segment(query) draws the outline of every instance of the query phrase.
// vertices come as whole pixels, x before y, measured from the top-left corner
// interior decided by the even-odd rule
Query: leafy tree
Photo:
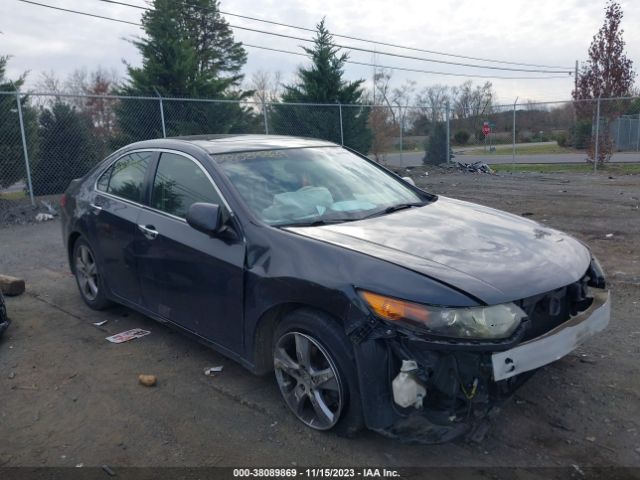
[[[133,95],[219,99],[243,99],[251,92],[242,93],[239,89],[243,76],[240,71],[246,60],[246,53],[240,42],[235,41],[231,29],[220,13],[218,0],[191,0],[187,2],[178,2],[171,0],[153,0],[153,8],[143,14],[142,23],[146,36],[132,41],[142,56],[142,67],[127,66],[129,80],[118,92],[124,95]],[[248,111],[235,104],[218,104],[203,102],[167,101],[163,102],[167,135],[177,135],[211,133],[226,133],[250,128],[251,119]],[[162,127],[158,101],[153,100],[123,100],[117,108],[118,123],[122,132],[121,143],[162,136]]]
[[[605,8],[605,20],[598,33],[594,36],[589,49],[589,57],[587,61],[582,67],[578,76],[577,89],[572,92],[574,99],[578,100],[585,99],[620,97],[628,95],[632,87],[635,74],[632,68],[632,61],[626,55],[621,23],[623,16],[623,11],[619,3],[614,0],[609,0]],[[601,101],[600,150],[596,160],[592,141],[589,151],[589,158],[600,162],[609,161],[612,153],[612,143],[610,135],[610,122],[612,118],[620,114],[624,108],[618,101]],[[595,109],[592,102],[582,102],[577,104],[577,116],[583,119],[595,116]]]
[[[23,147],[15,95],[0,95],[0,188],[9,186],[26,178]],[[36,146],[36,113],[28,104],[27,96],[21,96],[21,103],[28,150],[33,156]],[[14,92],[20,89],[26,79],[24,75],[13,81],[6,78],[5,73],[9,56],[0,56],[0,91],[7,92]]]
[[[297,72],[298,78],[297,82],[291,85],[285,85],[282,97],[283,102],[296,103],[315,103],[352,105],[342,107],[342,120],[345,145],[366,153],[371,146],[371,132],[367,125],[369,113],[367,108],[363,106],[364,90],[362,86],[364,79],[351,82],[344,80],[344,65],[348,58],[348,53],[340,53],[339,48],[333,45],[333,37],[325,26],[324,19],[317,25],[313,48],[303,48],[311,58],[311,64],[308,68],[300,67]],[[338,107],[293,106],[280,104],[275,106],[273,121],[275,130],[282,133],[326,139],[337,143],[341,142],[340,129],[340,113]]]
[[[65,103],[57,102],[52,107],[41,110],[39,121],[39,155],[34,159],[32,171],[32,181],[35,195],[63,193],[73,179],[83,175],[97,162],[96,146],[91,135],[90,124],[87,116],[77,112],[76,108]]]

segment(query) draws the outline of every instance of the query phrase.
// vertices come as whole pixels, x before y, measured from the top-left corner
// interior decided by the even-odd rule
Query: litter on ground
[[[105,338],[110,342],[115,343],[121,343],[145,336],[152,332],[136,328],[113,335]]]

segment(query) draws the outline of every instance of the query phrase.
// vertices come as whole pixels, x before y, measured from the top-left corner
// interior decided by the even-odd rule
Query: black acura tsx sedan
[[[112,154],[81,179],[74,180],[62,199],[64,244],[83,299],[91,308],[102,309],[115,301],[191,335],[258,374],[273,372],[285,403],[304,425],[349,435],[365,427],[391,437],[426,443],[442,442],[486,428],[486,418],[538,368],[561,358],[609,323],[610,305],[603,271],[587,247],[573,237],[530,220],[479,205],[427,193],[359,153],[326,141],[281,136],[232,135],[151,140],[129,145]]]

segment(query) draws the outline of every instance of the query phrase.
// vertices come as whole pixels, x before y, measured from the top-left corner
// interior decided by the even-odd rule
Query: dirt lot
[[[58,221],[0,228],[0,272],[25,277],[28,293],[7,301],[13,323],[0,345],[0,466],[69,466],[82,465],[151,466],[253,465],[258,466],[348,465],[421,466],[573,466],[574,471],[590,466],[640,466],[640,242],[640,176],[545,175],[495,176],[433,173],[427,177],[417,176],[418,183],[433,192],[497,207],[570,232],[591,245],[608,273],[613,296],[613,320],[608,330],[567,357],[539,371],[504,409],[481,444],[459,442],[436,446],[407,446],[367,432],[351,440],[304,429],[285,409],[271,375],[258,379],[227,359],[134,312],[118,307],[99,313],[89,310],[81,301],[66,264]],[[148,337],[118,345],[107,343],[105,336],[136,327],[152,330]],[[160,383],[154,388],[144,388],[136,382],[139,373],[157,374]],[[204,367],[224,364],[224,371],[214,378],[203,375]],[[108,319],[102,328],[91,323]]]

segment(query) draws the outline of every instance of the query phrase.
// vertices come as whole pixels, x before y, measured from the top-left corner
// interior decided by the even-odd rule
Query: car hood
[[[336,245],[388,261],[428,276],[465,292],[486,304],[496,304],[515,300],[546,292],[577,281],[585,274],[591,259],[590,253],[585,246],[571,236],[524,218],[480,205],[440,196],[437,201],[418,208],[413,208],[363,220],[332,225],[309,227],[288,227],[289,231],[311,238]]]

